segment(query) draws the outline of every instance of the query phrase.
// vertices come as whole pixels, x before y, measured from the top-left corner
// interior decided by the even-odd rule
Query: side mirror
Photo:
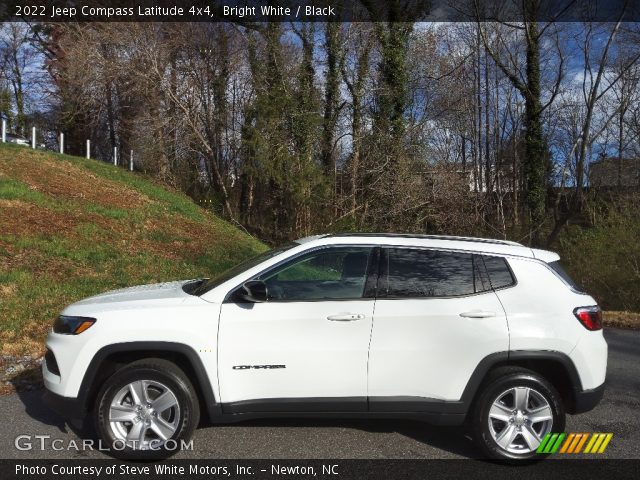
[[[259,280],[250,280],[242,285],[238,291],[238,296],[242,299],[249,302],[253,303],[257,303],[266,302],[268,297],[267,286],[263,281]]]

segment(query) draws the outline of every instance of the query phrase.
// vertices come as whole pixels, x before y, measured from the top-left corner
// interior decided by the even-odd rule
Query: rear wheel
[[[509,368],[496,371],[485,384],[475,405],[472,422],[475,440],[485,454],[491,458],[510,461],[537,460],[545,457],[536,451],[545,435],[551,432],[563,432],[565,425],[565,414],[560,395],[550,383],[533,371],[522,369]]]
[[[97,397],[96,412],[96,428],[103,442],[109,446],[114,456],[136,459],[157,459],[169,457],[178,451],[182,441],[188,442],[199,422],[199,406],[193,387],[183,372],[172,363],[161,359],[145,359],[133,363],[119,370],[105,382]]]

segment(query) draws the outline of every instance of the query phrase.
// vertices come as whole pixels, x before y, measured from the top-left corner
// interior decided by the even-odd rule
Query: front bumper
[[[48,348],[42,366],[42,372],[45,386],[45,390],[43,396],[43,401],[49,408],[65,418],[70,419],[82,418],[86,412],[84,402],[80,399],[76,397],[67,397],[61,394],[61,387],[62,385],[60,372],[55,355],[52,350]]]
[[[86,413],[84,404],[80,399],[71,397],[65,397],[52,392],[49,390],[45,389],[43,396],[44,403],[52,410],[67,419],[83,418]]]
[[[605,383],[593,389],[579,391],[575,392],[575,403],[572,413],[576,414],[588,412],[595,408],[599,403],[603,397],[605,389]]]

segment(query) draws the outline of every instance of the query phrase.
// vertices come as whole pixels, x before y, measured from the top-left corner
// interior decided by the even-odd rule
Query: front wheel
[[[96,406],[96,428],[102,440],[107,445],[114,456],[131,459],[159,459],[168,457],[177,452],[185,442],[189,441],[199,421],[199,405],[193,387],[183,372],[173,363],[160,359],[146,359],[134,362],[118,371],[105,382],[98,395]]]
[[[553,432],[563,432],[565,425],[565,413],[561,398],[555,388],[542,377],[530,370],[510,368],[495,372],[486,383],[476,403],[472,418],[474,435],[479,446],[487,456],[493,459],[512,461],[530,461],[545,458],[536,451],[546,434]]]

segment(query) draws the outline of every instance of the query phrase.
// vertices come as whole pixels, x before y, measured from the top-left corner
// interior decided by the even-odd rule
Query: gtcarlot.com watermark
[[[16,437],[14,441],[14,445],[17,450],[24,451],[38,450],[43,451],[86,451],[95,450],[104,452],[121,451],[130,448],[136,449],[141,445],[135,440],[123,440],[117,439],[110,445],[104,444],[101,440],[85,439],[78,440],[70,439],[53,438],[49,435],[28,435],[24,434]],[[183,440],[178,441],[171,439],[165,441],[153,439],[145,442],[142,448],[149,450],[164,450],[172,452],[183,450],[193,450],[193,440],[186,442]]]

